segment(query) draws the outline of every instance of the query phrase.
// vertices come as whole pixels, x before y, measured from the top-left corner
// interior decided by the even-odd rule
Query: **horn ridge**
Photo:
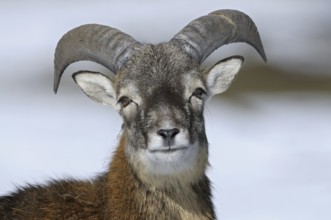
[[[199,62],[201,63],[216,49],[226,44],[238,42],[244,42],[254,47],[263,59],[265,62],[267,59],[259,33],[255,24],[250,17],[242,12],[235,10],[217,10],[205,16],[200,17],[192,21],[174,36],[170,41],[170,42],[179,47]]]
[[[71,63],[84,60],[96,62],[106,67],[115,73],[126,61],[129,56],[133,53],[135,48],[140,44],[129,35],[122,32],[117,29],[107,26],[96,24],[87,24],[75,28],[66,33],[59,41],[56,48],[54,60],[54,66],[55,70],[54,75],[54,92],[57,92],[61,77],[64,71]]]

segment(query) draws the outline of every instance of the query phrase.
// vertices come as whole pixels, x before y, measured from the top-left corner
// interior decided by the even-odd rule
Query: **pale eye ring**
[[[126,96],[122,96],[118,101],[118,102],[121,106],[123,108],[129,105],[132,101],[131,99]]]

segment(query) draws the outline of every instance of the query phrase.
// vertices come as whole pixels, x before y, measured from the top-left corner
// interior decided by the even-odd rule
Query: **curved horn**
[[[74,62],[84,60],[93,61],[103,65],[115,73],[126,62],[128,58],[140,44],[130,36],[114,28],[96,24],[88,24],[77,27],[71,30],[61,38],[57,46],[55,53],[54,66],[55,70],[54,74],[54,92],[57,92],[61,77],[67,66]]]
[[[201,63],[215,50],[223,45],[238,42],[244,42],[249,44],[255,48],[266,63],[267,60],[266,55],[256,26],[249,16],[239,11],[233,10],[219,10],[213,12],[206,16],[203,16],[191,22],[172,38],[170,42],[181,48],[199,62]]]

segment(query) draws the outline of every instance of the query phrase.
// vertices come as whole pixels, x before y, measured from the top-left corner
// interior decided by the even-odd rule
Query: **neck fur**
[[[208,177],[204,174],[196,183],[188,184],[182,184],[178,182],[176,188],[174,183],[171,187],[159,187],[152,184],[145,184],[136,174],[128,161],[125,151],[126,143],[124,135],[122,135],[119,146],[115,152],[107,174],[106,193],[107,201],[106,208],[108,215],[115,219],[191,219],[215,219],[211,197],[210,183]],[[123,210],[123,213],[119,214],[118,210]]]

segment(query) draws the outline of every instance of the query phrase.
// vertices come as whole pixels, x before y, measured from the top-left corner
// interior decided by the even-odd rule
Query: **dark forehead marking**
[[[163,76],[167,77],[176,75],[182,73],[180,72],[185,72],[195,67],[194,62],[189,56],[184,53],[178,48],[172,45],[167,43],[152,45],[147,45],[142,52],[141,56],[137,61],[136,66],[140,71],[138,71],[142,74],[149,73],[153,77],[157,77],[159,78]],[[144,73],[142,72],[147,71]]]
[[[178,48],[168,43],[160,43],[162,44],[153,45],[149,44],[144,46],[141,50],[137,52],[127,64],[123,71],[126,71],[120,73],[120,80],[123,85],[134,82],[139,87],[137,88],[145,90],[150,88],[163,87],[166,85],[175,89],[181,84],[181,75],[193,69],[197,69],[199,67],[198,63],[191,58],[183,52]]]

